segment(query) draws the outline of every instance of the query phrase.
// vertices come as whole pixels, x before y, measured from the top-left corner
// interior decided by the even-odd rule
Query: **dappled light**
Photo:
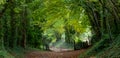
[[[120,10],[120,0],[0,0],[0,58],[120,58],[120,53],[117,51],[120,51],[120,42],[119,44],[120,38]]]

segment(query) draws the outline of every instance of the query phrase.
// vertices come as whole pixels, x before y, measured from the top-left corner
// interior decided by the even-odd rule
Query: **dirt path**
[[[43,52],[39,51],[35,51],[27,52],[25,56],[25,58],[78,58],[79,55],[86,51],[86,49],[82,49],[82,50],[73,51],[63,52],[56,52],[44,51],[45,52],[41,51]]]

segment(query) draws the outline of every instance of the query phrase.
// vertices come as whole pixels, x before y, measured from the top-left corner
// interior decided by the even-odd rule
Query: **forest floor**
[[[87,50],[85,49],[80,49],[82,50],[71,51],[59,52],[45,51],[30,51],[25,54],[25,58],[78,58],[80,54],[81,54]]]

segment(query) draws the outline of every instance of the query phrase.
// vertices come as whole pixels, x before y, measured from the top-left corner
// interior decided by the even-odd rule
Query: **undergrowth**
[[[10,53],[3,49],[1,50],[0,51],[0,58],[16,58],[10,54]]]
[[[120,58],[120,51],[119,53],[120,49],[120,34],[112,39],[114,39],[114,40],[110,42],[107,42],[107,40],[110,40],[106,37],[107,38],[104,37],[90,48],[90,49],[86,51],[88,52],[86,52],[81,55],[80,54],[80,58],[88,58],[92,56],[96,57],[97,58]]]

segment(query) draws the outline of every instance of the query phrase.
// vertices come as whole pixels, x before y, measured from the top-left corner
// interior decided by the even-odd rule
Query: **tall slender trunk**
[[[21,33],[22,33],[21,46],[21,47],[25,48],[26,47],[26,43],[27,33],[27,17],[26,19],[27,15],[27,13],[26,9],[27,11],[26,7],[23,7],[22,20],[21,18],[22,28]]]

